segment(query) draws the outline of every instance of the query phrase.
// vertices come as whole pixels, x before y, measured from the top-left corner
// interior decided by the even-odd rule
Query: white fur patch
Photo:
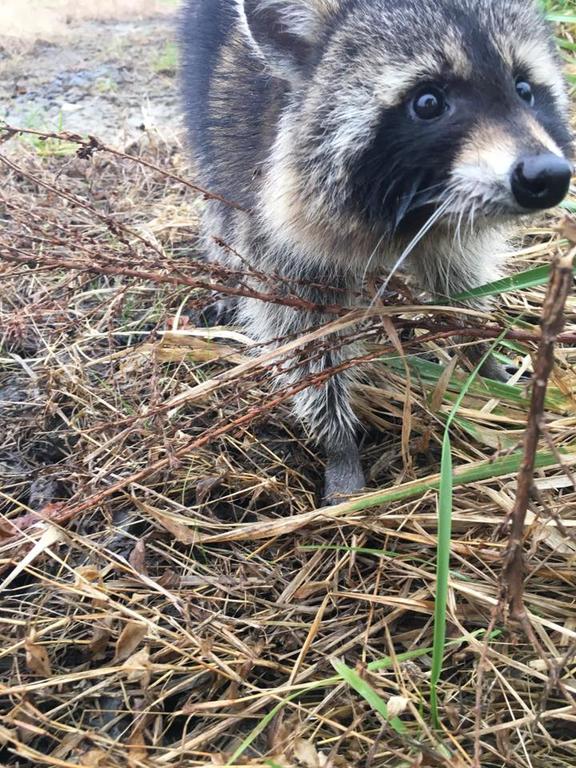
[[[265,58],[259,46],[253,36],[245,12],[244,0],[234,0],[238,16],[240,27],[241,30],[248,41],[253,51],[257,54],[259,58],[263,59]]]
[[[376,93],[383,107],[396,107],[401,102],[408,91],[424,79],[431,78],[439,65],[433,57],[421,57],[415,61],[404,63],[401,67],[392,64],[388,66],[384,65],[381,77],[376,88]]]
[[[529,116],[528,125],[531,135],[544,147],[551,152],[561,157],[564,157],[562,150],[544,128],[533,116]]]
[[[483,130],[479,137],[473,137],[456,162],[452,177],[458,181],[486,188],[496,186],[510,190],[510,177],[511,171],[518,158],[518,151],[515,141],[503,134],[495,135]]]

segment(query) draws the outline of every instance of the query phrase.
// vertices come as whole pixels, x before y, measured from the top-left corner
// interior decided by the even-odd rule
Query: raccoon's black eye
[[[516,79],[516,91],[520,98],[524,101],[530,106],[534,106],[534,93],[532,87],[530,83],[526,81],[521,79]]]
[[[414,98],[412,104],[412,109],[415,116],[422,120],[431,120],[439,117],[445,112],[447,107],[445,95],[441,89],[433,86],[427,86],[423,89]]]

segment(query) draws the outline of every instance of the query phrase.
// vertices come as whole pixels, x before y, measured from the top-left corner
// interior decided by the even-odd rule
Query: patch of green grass
[[[34,152],[40,157],[64,157],[74,155],[78,148],[78,145],[72,142],[67,142],[51,138],[46,139],[32,134],[21,134],[20,141],[33,148]],[[27,118],[24,122],[23,127],[31,130],[50,132],[61,132],[65,129],[63,115],[64,114],[60,113],[57,121],[50,120],[41,110],[34,110],[29,113]],[[3,122],[0,118],[0,123]]]
[[[255,740],[267,727],[284,707],[296,699],[316,690],[330,689],[344,681],[368,702],[372,709],[388,720],[388,714],[387,705],[371,686],[366,683],[358,674],[344,663],[334,660],[333,664],[338,674],[335,676],[298,685],[297,689],[281,700],[265,715],[259,721],[238,747],[225,765],[225,768],[232,768]],[[398,654],[394,659],[388,656],[374,661],[367,665],[367,670],[374,673],[391,668],[396,663],[401,663],[418,659],[429,655],[433,648],[428,647]],[[448,642],[446,646],[454,647],[473,639],[477,639],[484,636],[486,630],[481,629],[471,632],[469,636],[454,639]],[[400,735],[406,734],[407,725],[398,718],[390,718],[390,726]],[[497,638],[500,634],[499,630],[495,630],[490,636],[491,640]],[[271,760],[267,765],[274,766]]]
[[[98,93],[102,94],[106,94],[115,93],[118,91],[118,83],[110,77],[103,77],[98,79],[95,83],[95,89]]]
[[[547,18],[553,23],[559,25],[568,25],[568,29],[571,25],[576,25],[576,2],[573,0],[561,0],[557,1],[549,0],[541,0],[542,7],[546,13]],[[573,64],[574,60],[573,55],[576,50],[576,45],[571,38],[569,39],[562,35],[562,26],[559,26],[559,34],[557,38],[557,42],[567,62]],[[572,85],[576,84],[576,75],[568,73],[567,78]]]
[[[178,47],[176,43],[172,42],[167,42],[160,54],[154,59],[153,66],[154,71],[158,74],[163,74],[172,76],[176,73],[178,66]]]

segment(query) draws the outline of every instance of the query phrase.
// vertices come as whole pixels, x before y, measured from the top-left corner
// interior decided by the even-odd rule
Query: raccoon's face
[[[337,227],[344,219],[386,233],[418,231],[427,220],[457,222],[464,216],[480,224],[483,218],[500,219],[557,206],[568,192],[572,168],[567,96],[549,29],[530,0],[264,0],[238,0],[248,35],[273,72],[291,83],[291,101],[279,127],[274,162],[284,165],[294,206],[313,216],[330,217]]]

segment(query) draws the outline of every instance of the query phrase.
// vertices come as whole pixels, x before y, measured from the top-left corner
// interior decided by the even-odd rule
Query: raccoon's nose
[[[519,205],[526,209],[535,210],[554,207],[562,201],[568,192],[572,171],[570,164],[564,158],[552,153],[543,153],[522,158],[513,169],[511,183],[514,196]]]

